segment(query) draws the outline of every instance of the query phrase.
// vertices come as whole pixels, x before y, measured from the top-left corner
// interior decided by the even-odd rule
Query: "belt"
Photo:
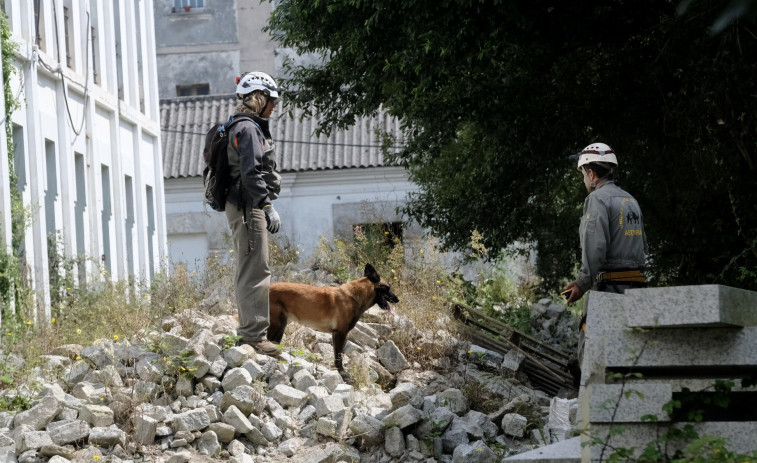
[[[643,283],[647,282],[640,270],[629,270],[628,271],[598,272],[596,279],[598,283],[605,281],[608,281],[620,283]]]

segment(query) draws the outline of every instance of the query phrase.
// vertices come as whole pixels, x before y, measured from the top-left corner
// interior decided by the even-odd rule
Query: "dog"
[[[391,290],[390,284],[380,277],[371,264],[366,264],[364,271],[364,276],[336,287],[316,287],[310,285],[286,282],[271,283],[269,291],[270,323],[268,331],[268,339],[275,344],[280,344],[288,321],[295,321],[304,326],[326,333],[331,333],[335,359],[334,363],[339,373],[346,381],[349,377],[343,369],[342,355],[349,331],[354,327],[364,312],[375,304],[392,314],[390,303],[395,304],[399,302],[398,298]]]

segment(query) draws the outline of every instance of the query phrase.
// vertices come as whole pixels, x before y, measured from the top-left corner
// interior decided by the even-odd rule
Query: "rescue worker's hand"
[[[570,296],[567,300],[567,303],[571,303],[579,300],[583,296],[584,292],[576,283],[577,282],[573,281],[566,286],[563,290],[571,290]]]
[[[272,205],[266,205],[263,209],[265,214],[267,225],[267,229],[270,233],[274,234],[278,232],[281,225],[281,220],[278,214]]]

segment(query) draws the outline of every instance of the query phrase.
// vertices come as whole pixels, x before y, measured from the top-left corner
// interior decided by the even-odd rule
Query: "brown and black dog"
[[[364,272],[364,276],[336,287],[317,287],[303,284],[284,282],[277,282],[270,285],[269,297],[270,303],[270,325],[268,331],[268,339],[277,345],[281,342],[287,323],[293,321],[321,332],[331,333],[335,357],[335,367],[345,377],[342,361],[342,354],[347,338],[348,333],[356,324],[364,312],[375,304],[391,313],[390,303],[399,303],[398,297],[391,291],[390,284],[380,277],[372,265],[366,264]]]

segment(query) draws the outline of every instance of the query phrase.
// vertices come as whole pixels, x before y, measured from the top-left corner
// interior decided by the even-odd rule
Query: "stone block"
[[[315,405],[316,413],[319,418],[326,415],[331,415],[340,411],[344,409],[345,407],[344,403],[341,397],[335,395],[331,395],[326,397],[320,398],[316,400]]]
[[[244,385],[236,387],[234,390],[224,392],[222,396],[220,407],[223,413],[231,406],[236,406],[240,411],[246,415],[252,413],[256,406],[255,404],[264,403],[263,397],[259,392],[255,391],[253,387]]]
[[[628,291],[627,316],[630,327],[672,327],[757,326],[757,292],[719,285],[699,285],[695,286],[685,286],[635,289]]]
[[[277,448],[277,452],[289,458],[293,456],[301,445],[301,438],[291,438],[279,444]]]
[[[502,429],[506,435],[514,437],[523,438],[527,424],[527,418],[516,413],[509,413],[504,416],[501,425]]]
[[[471,443],[462,445],[456,448],[453,453],[452,463],[498,463],[499,460],[494,452],[481,440]]]
[[[581,463],[581,439],[579,436],[526,452],[510,457],[504,459],[503,462],[512,463]]]
[[[38,431],[44,428],[62,411],[64,406],[62,402],[53,396],[46,396],[40,400],[31,408],[17,414],[14,419],[14,426],[18,427],[22,425],[27,425]]]
[[[250,386],[252,382],[252,378],[249,372],[243,368],[236,367],[231,369],[226,372],[221,382],[224,391],[230,391],[239,386]]]
[[[264,423],[260,430],[264,437],[270,442],[275,442],[283,435],[283,431],[272,422]]]
[[[155,419],[145,415],[138,414],[134,416],[134,438],[136,442],[145,445],[150,445],[154,443],[156,435],[158,423]]]
[[[285,407],[301,407],[307,403],[307,393],[286,385],[279,384],[270,391],[269,395],[281,405]]]
[[[231,426],[233,426],[237,433],[244,434],[248,433],[254,428],[245,415],[235,406],[231,405],[226,411],[223,416],[223,422]]]
[[[208,455],[211,457],[215,457],[220,454],[222,448],[219,442],[217,435],[212,431],[208,431],[203,433],[197,445],[198,453],[201,455]]]
[[[521,364],[525,358],[525,354],[517,349],[511,349],[505,354],[501,363],[501,367],[506,370],[513,372],[517,372]]]
[[[388,341],[380,347],[376,352],[377,358],[388,371],[392,373],[396,373],[410,366],[403,354],[392,341]]]
[[[293,374],[292,379],[292,383],[295,388],[301,391],[307,391],[309,387],[314,387],[318,384],[316,380],[310,372],[304,369],[301,369]]]
[[[85,421],[94,427],[107,427],[114,423],[114,413],[108,406],[94,405],[89,404],[82,407],[79,413],[79,419]]]
[[[48,432],[42,431],[29,431],[27,432],[22,432],[17,435],[15,439],[16,448],[15,449],[19,455],[29,450],[35,450],[47,445],[55,445],[50,437]]]
[[[381,443],[384,437],[384,431],[385,427],[383,422],[369,415],[361,413],[357,413],[355,417],[349,424],[349,429],[352,435],[361,443],[364,448],[368,448]]]
[[[171,424],[172,428],[176,431],[191,431],[202,430],[206,428],[210,425],[210,420],[207,413],[204,409],[197,409],[188,411],[180,414],[174,415]]]
[[[700,436],[718,436],[726,439],[728,450],[737,453],[750,454],[757,449],[754,438],[757,434],[757,421],[750,422],[729,422],[675,423],[675,427],[682,427],[690,424]],[[650,423],[642,423],[632,424],[623,424],[623,432],[612,436],[607,442],[614,448],[636,448],[633,458],[637,458],[649,443],[656,442],[663,431],[658,424]],[[587,446],[582,448],[583,461],[595,461],[599,458],[602,445]],[[610,430],[616,425],[606,424],[592,424],[592,437],[605,438]],[[670,458],[676,450],[682,450],[690,441],[672,440],[665,444]],[[611,451],[605,450],[605,460]],[[583,436],[580,438],[588,440],[589,436]]]
[[[437,400],[440,405],[448,407],[453,414],[462,415],[468,412],[470,408],[469,404],[464,394],[459,389],[453,388],[449,388],[437,394]]]
[[[681,329],[659,328],[646,331],[630,330],[609,330],[603,334],[605,338],[604,347],[604,368],[622,367],[655,368],[683,368],[715,366],[721,367],[752,367],[757,364],[757,326],[744,328],[695,328]]]
[[[445,453],[452,453],[454,449],[462,445],[465,445],[469,443],[468,432],[468,424],[460,418],[455,418],[441,436],[441,444]]]
[[[405,440],[403,432],[398,427],[391,427],[386,430],[384,444],[384,448],[389,455],[396,458],[400,457],[405,452]]]
[[[626,383],[625,386],[620,384],[595,384],[587,386],[586,391],[580,400],[589,400],[590,413],[589,418],[591,423],[628,423],[641,422],[644,415],[656,415],[659,421],[668,421],[669,417],[661,408],[672,399],[672,391],[670,385],[662,383]]]
[[[236,430],[232,425],[225,423],[219,422],[211,423],[211,424],[208,428],[209,431],[213,431],[216,435],[219,442],[224,443],[228,443],[233,442]]]
[[[118,428],[115,424],[108,427],[95,427],[91,428],[88,440],[91,444],[107,448],[112,448],[116,445],[124,446],[126,442],[126,433]]]
[[[253,444],[257,446],[267,446],[269,442],[258,428],[253,427],[251,431],[245,434],[245,437]]]
[[[396,426],[400,428],[404,428],[420,421],[423,416],[423,412],[420,410],[415,408],[410,405],[406,405],[391,413],[382,420],[386,427]]]
[[[53,442],[57,445],[65,445],[81,441],[85,441],[89,435],[90,431],[90,427],[88,423],[82,420],[67,420],[65,421],[58,421],[51,423],[47,426],[47,430]]]
[[[398,384],[397,384],[395,388],[389,391],[389,396],[392,402],[392,411],[409,404],[416,408],[421,408],[423,402],[423,398],[418,387],[415,384],[407,382],[403,382]]]

